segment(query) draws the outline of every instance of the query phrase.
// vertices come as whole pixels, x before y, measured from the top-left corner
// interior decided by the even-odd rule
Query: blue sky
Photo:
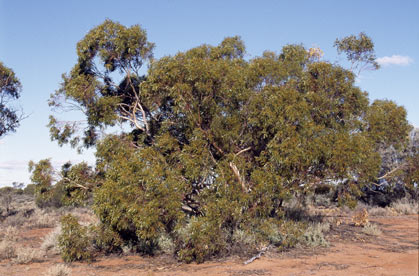
[[[377,55],[383,66],[379,71],[365,72],[359,77],[358,85],[370,94],[370,99],[391,99],[407,109],[410,123],[419,127],[419,15],[419,1],[274,1],[174,1],[142,1],[74,0],[70,1],[42,0],[35,1],[13,0],[0,0],[0,61],[13,69],[22,82],[23,92],[19,103],[29,117],[23,121],[16,133],[10,134],[0,140],[0,186],[9,185],[14,181],[29,183],[28,160],[38,161],[50,157],[57,166],[68,160],[75,162],[85,160],[94,165],[93,151],[88,151],[80,155],[68,147],[60,147],[49,139],[49,132],[46,126],[51,112],[47,104],[48,97],[60,86],[61,74],[69,71],[76,61],[76,44],[93,27],[100,24],[107,18],[117,21],[125,25],[139,24],[147,31],[149,40],[156,43],[155,57],[173,54],[204,43],[217,45],[224,37],[238,35],[246,42],[248,59],[260,55],[266,50],[279,51],[285,44],[300,43],[307,47],[320,47],[325,53],[324,59],[334,62],[343,62],[343,57],[338,57],[333,46],[334,39],[364,31],[373,39]]]

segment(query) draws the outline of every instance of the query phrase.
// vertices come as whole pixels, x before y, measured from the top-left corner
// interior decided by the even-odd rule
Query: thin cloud
[[[406,66],[412,63],[413,63],[413,59],[408,56],[393,55],[391,56],[392,57],[386,56],[376,59],[377,63],[378,63],[383,66],[395,65],[402,66]]]
[[[28,163],[27,162],[19,161],[7,161],[3,162],[0,162],[0,170],[9,170],[7,171],[14,170],[18,170],[26,168],[28,165]]]

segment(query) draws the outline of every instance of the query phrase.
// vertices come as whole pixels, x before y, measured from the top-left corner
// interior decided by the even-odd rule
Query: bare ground
[[[419,245],[418,214],[409,216],[383,217],[373,218],[371,221],[379,226],[383,233],[379,237],[370,236],[362,232],[359,227],[352,226],[349,222],[349,218],[344,218],[344,223],[338,226],[334,226],[328,236],[330,247],[326,248],[299,248],[284,252],[276,252],[272,249],[259,259],[247,265],[243,264],[244,259],[233,257],[224,260],[210,261],[203,264],[181,264],[165,257],[115,256],[101,257],[91,264],[78,262],[71,264],[72,275],[83,276],[101,275],[105,276],[116,275],[124,276],[143,275],[179,276],[206,275],[244,276],[249,275],[344,275],[395,275],[399,276],[406,275],[418,276],[418,253]],[[27,264],[15,264],[8,260],[0,262],[0,275],[9,276],[32,276],[43,275],[51,266],[62,262],[58,256],[50,256],[39,262]],[[29,247],[39,248],[42,238],[53,228],[45,228],[41,229],[30,229],[19,233],[19,244]]]

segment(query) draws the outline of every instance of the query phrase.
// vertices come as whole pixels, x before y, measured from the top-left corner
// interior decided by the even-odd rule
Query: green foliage
[[[412,128],[406,120],[407,113],[404,107],[396,105],[393,101],[385,100],[375,100],[369,108],[366,116],[366,120],[368,124],[368,128],[367,130],[369,138],[374,141],[377,150],[392,146],[396,149],[399,149],[406,145],[408,141],[408,134]]]
[[[100,178],[101,177],[97,176],[90,166],[84,162],[78,164],[72,165],[68,162],[62,166],[61,175],[61,179],[56,185],[57,188],[62,186],[63,193],[62,197],[62,201],[63,205],[70,206],[82,206],[86,205],[91,197],[92,191],[96,186]]]
[[[8,68],[0,61],[0,138],[10,132],[14,132],[19,125],[22,119],[22,115],[19,114],[18,110],[11,105],[11,102],[19,98],[21,91],[21,84],[19,80],[16,76],[12,69]]]
[[[93,257],[90,248],[91,243],[88,234],[88,227],[80,225],[75,217],[71,215],[66,215],[61,218],[61,223],[62,231],[58,239],[58,244],[61,252],[61,256],[65,262],[81,261],[86,260],[90,261]]]
[[[139,152],[132,148],[127,146],[127,141],[111,136],[98,145],[98,168],[105,171],[105,183],[95,191],[93,207],[101,222],[118,232],[122,239],[136,243],[147,252],[152,252],[155,248],[160,233],[172,230],[175,224],[184,214],[180,212],[183,187],[183,181],[175,171],[170,169],[160,154],[151,149]]]
[[[93,173],[85,165],[75,166],[67,174],[62,183],[87,183],[94,195],[93,207],[101,222],[120,238],[122,243],[134,245],[141,252],[154,253],[159,247],[159,241],[165,235],[173,239],[178,257],[188,262],[195,260],[199,262],[218,254],[225,252],[236,230],[247,231],[253,226],[258,232],[256,239],[274,241],[275,231],[266,225],[278,225],[284,213],[283,202],[295,194],[303,197],[313,191],[319,183],[339,183],[336,197],[339,202],[351,204],[362,192],[363,187],[376,179],[380,169],[381,159],[377,149],[381,145],[397,145],[396,136],[407,136],[408,125],[402,108],[377,102],[370,106],[367,94],[355,86],[355,73],[338,65],[322,61],[301,45],[286,45],[279,53],[265,52],[262,57],[246,60],[244,42],[238,37],[225,38],[218,46],[203,45],[156,60],[152,59],[153,44],[147,41],[145,32],[138,25],[129,28],[108,20],[90,31],[77,45],[78,61],[69,74],[64,75],[61,87],[51,98],[50,105],[58,109],[68,103],[84,111],[87,123],[82,133],[76,132],[80,127],[76,122],[63,124],[52,116],[50,124],[51,137],[59,142],[84,147],[96,146],[97,171]],[[372,41],[366,36],[362,35],[335,41],[338,50],[346,53],[355,67],[360,63],[376,67]],[[295,227],[284,225],[285,231],[296,232],[281,240],[285,246],[293,246],[303,234]],[[386,125],[379,120],[381,110],[394,110],[399,123]],[[123,126],[121,133],[99,139],[98,131],[118,123]],[[139,75],[140,66],[150,61],[146,76]],[[75,201],[84,197],[82,188],[71,194]],[[380,137],[383,127],[388,133]]]
[[[63,75],[63,82],[60,89],[52,95],[49,103],[52,107],[68,109],[64,102],[72,101],[74,106],[84,111],[87,117],[87,125],[82,136],[77,135],[75,129],[79,125],[68,123],[62,123],[51,115],[49,124],[50,128],[51,139],[57,140],[60,145],[68,143],[75,147],[80,143],[87,147],[95,145],[98,138],[97,132],[101,127],[112,126],[118,122],[129,121],[136,124],[137,109],[147,112],[150,117],[150,112],[142,108],[142,95],[140,95],[138,85],[142,78],[139,74],[139,70],[145,62],[152,58],[152,51],[154,44],[147,41],[146,32],[137,25],[127,28],[118,23],[107,20],[104,23],[91,30],[77,45],[78,61],[69,74]]]
[[[376,61],[376,57],[374,51],[374,44],[370,37],[368,37],[365,33],[361,32],[358,36],[352,35],[346,37],[342,39],[336,39],[334,46],[336,47],[339,53],[345,52],[347,58],[352,64],[351,70],[358,70],[358,74],[365,69],[370,69],[374,70],[379,69],[379,65]]]
[[[89,230],[90,234],[93,238],[93,245],[95,249],[106,254],[116,252],[121,252],[121,247],[123,243],[122,239],[119,237],[118,233],[110,229],[105,225],[101,224],[99,225],[95,225],[91,226]]]
[[[35,197],[36,203],[40,208],[51,206],[55,207],[68,206],[81,206],[86,205],[91,197],[91,192],[101,177],[95,174],[91,167],[84,162],[74,165],[68,162],[63,165],[60,173],[56,172],[51,163],[50,159],[45,159],[35,163],[32,161],[29,162],[29,171],[32,172],[31,180],[35,186]]]

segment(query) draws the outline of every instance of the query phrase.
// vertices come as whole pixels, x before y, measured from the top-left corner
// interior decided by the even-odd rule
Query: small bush
[[[65,262],[69,262],[87,260],[91,261],[92,257],[91,250],[89,249],[91,244],[88,235],[88,227],[80,225],[75,217],[71,215],[67,215],[62,217],[61,222],[62,231],[58,238],[58,242],[62,258]]]
[[[368,223],[363,227],[362,232],[364,233],[373,236],[378,236],[382,234],[382,232],[378,227],[376,224]]]
[[[71,269],[67,266],[63,264],[60,264],[50,267],[44,276],[66,276],[70,275],[71,271]]]
[[[369,222],[368,215],[369,217],[368,212],[365,208],[355,213],[352,218],[352,223],[356,226],[364,226]]]

